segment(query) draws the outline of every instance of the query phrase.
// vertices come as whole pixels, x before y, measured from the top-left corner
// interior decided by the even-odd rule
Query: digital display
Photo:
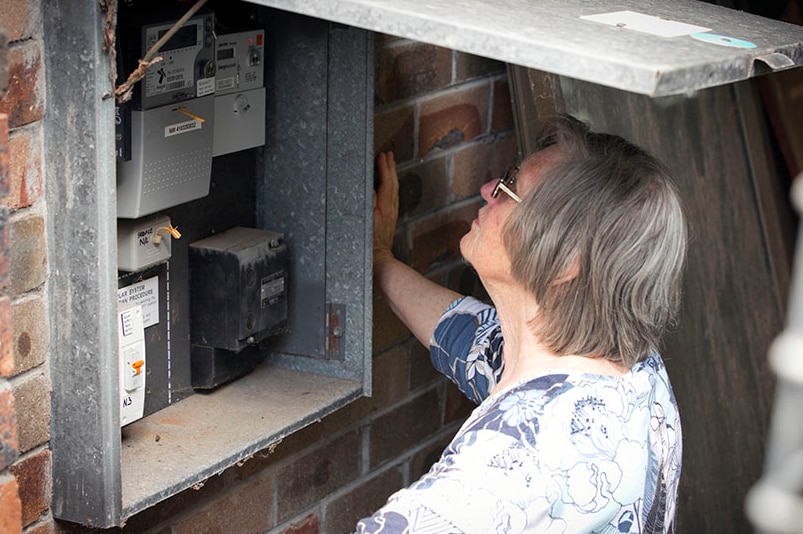
[[[226,49],[222,49],[218,50],[217,55],[217,60],[219,61],[233,58],[235,52],[234,48],[224,48]]]
[[[197,25],[193,24],[184,26],[177,31],[160,50],[167,51],[196,46],[197,42]],[[163,30],[159,32],[159,40],[165,34],[166,34],[168,30]]]

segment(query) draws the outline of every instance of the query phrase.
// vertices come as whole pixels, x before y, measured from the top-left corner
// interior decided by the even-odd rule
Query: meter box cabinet
[[[46,130],[50,161],[48,203],[54,247],[50,252],[53,347],[52,403],[53,513],[59,519],[101,528],[121,526],[133,515],[207,479],[358,398],[371,392],[371,226],[373,171],[373,33],[246,2],[209,0],[169,41],[162,60],[164,78],[142,79],[125,111],[109,99],[110,64],[98,31],[107,21],[101,3],[48,0],[44,14],[52,120]],[[129,0],[119,5],[121,47],[132,47],[126,59],[140,59],[149,43],[164,36],[173,23],[192,2]],[[134,309],[137,321],[123,325],[137,336],[118,340],[122,314]],[[133,134],[116,136],[115,124],[127,121]],[[125,10],[145,6],[135,22]],[[145,188],[153,168],[165,173]],[[186,162],[205,171],[191,176]],[[90,79],[94,92],[74,81]],[[166,135],[186,122],[186,132]],[[82,112],[66,121],[58,114]],[[209,182],[195,189],[195,176]]]

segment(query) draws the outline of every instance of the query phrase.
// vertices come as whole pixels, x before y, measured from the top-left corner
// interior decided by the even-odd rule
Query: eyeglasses
[[[518,203],[522,203],[522,199],[516,194],[512,188],[514,186],[517,175],[520,169],[518,166],[514,166],[509,169],[506,172],[502,177],[500,177],[491,194],[492,198],[497,198],[500,192],[503,191],[514,200]]]

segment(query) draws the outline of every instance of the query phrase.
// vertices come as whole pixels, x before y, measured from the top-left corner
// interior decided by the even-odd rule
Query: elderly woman
[[[478,274],[494,306],[443,288],[394,258],[391,247],[397,217],[398,183],[392,153],[378,155],[380,182],[375,203],[374,273],[376,282],[397,315],[422,343],[430,345],[432,363],[478,405],[435,465],[419,481],[393,495],[384,507],[358,524],[358,533],[487,533],[672,532],[681,462],[681,427],[671,386],[657,349],[661,335],[678,310],[686,246],[686,227],[679,197],[666,169],[655,158],[619,137],[591,132],[586,125],[566,115],[544,125],[536,152],[499,179],[485,184],[480,191],[485,203],[460,244],[462,254]]]

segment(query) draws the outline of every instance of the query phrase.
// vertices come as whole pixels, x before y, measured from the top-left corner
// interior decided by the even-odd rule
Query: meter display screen
[[[190,25],[186,25],[179,29],[168,41],[160,50],[167,51],[195,46],[197,43],[197,25],[192,24]],[[168,30],[163,30],[159,32],[159,38],[161,38]]]
[[[219,49],[217,53],[217,60],[223,60],[230,59],[234,58],[234,52],[235,52],[234,48],[227,48],[223,49]]]

